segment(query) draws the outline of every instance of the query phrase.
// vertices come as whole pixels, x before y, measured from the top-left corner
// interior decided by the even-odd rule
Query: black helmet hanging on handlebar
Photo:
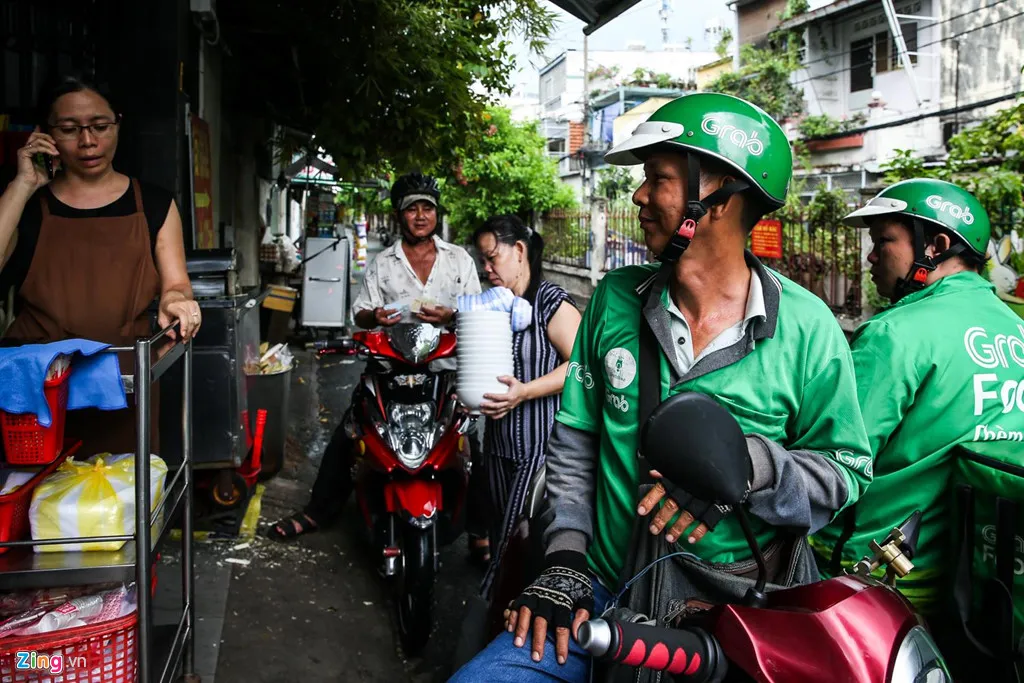
[[[392,186],[390,197],[393,210],[402,211],[415,201],[427,201],[438,207],[440,201],[440,186],[434,177],[418,173],[409,173],[399,177]]]

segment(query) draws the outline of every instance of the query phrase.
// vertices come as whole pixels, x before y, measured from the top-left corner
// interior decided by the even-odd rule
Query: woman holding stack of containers
[[[503,346],[511,341],[511,370],[498,368],[498,377],[489,377],[493,387],[481,396],[479,411],[488,418],[485,434],[484,449],[493,510],[491,538],[492,558],[480,592],[487,598],[514,524],[526,501],[530,481],[543,464],[546,447],[559,406],[569,358],[581,318],[574,301],[563,288],[541,279],[542,237],[513,216],[498,216],[491,218],[473,235],[492,289],[479,296],[469,310],[480,310],[480,299],[489,299],[491,309],[509,312],[506,324],[492,327],[480,319],[478,329],[485,327],[487,342]],[[482,334],[462,327],[473,324],[473,315],[460,314],[460,345],[478,361],[495,356],[476,353]],[[465,382],[463,370],[465,364],[460,356],[460,379]],[[466,310],[460,300],[460,311]]]

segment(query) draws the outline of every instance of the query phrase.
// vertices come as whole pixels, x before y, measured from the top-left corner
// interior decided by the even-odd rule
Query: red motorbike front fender
[[[385,502],[388,512],[394,514],[400,512],[404,512],[413,517],[431,517],[439,510],[443,509],[441,484],[436,481],[429,481],[414,479],[389,482],[385,485]]]
[[[818,683],[822,681],[856,681],[860,683],[884,683],[900,643],[907,632],[921,622],[908,602],[895,590],[851,576],[840,576],[829,580],[771,593],[766,608],[761,609],[739,605],[728,605],[720,608],[712,631],[732,664],[760,683]]]

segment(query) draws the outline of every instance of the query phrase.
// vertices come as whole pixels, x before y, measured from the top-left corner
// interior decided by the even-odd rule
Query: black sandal
[[[488,538],[484,538],[469,536],[467,542],[469,554],[467,559],[472,564],[485,569],[491,561],[490,543]]]
[[[278,522],[270,527],[266,532],[266,536],[272,540],[281,541],[288,541],[305,534],[318,530],[319,526],[314,522],[304,513],[297,513]]]

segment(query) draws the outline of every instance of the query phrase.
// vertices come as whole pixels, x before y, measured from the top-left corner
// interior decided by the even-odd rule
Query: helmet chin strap
[[[967,247],[962,243],[958,242],[942,253],[934,257],[927,256],[926,251],[924,223],[915,217],[912,221],[912,226],[914,253],[914,261],[906,277],[898,279],[895,288],[895,295],[894,302],[913,292],[919,291],[926,286],[929,275],[943,262],[965,251]]]
[[[750,188],[750,184],[744,180],[735,180],[725,185],[701,200],[689,199],[682,223],[658,258],[663,263],[675,263],[690,245],[698,223],[713,206],[723,204],[733,195]],[[687,159],[688,173],[687,198],[700,197],[700,164],[698,155],[690,154]]]

